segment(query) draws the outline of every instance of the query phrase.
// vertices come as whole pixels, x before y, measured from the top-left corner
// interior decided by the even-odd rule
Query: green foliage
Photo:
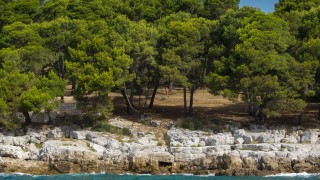
[[[109,117],[113,108],[108,94],[115,89],[127,90],[137,95],[144,95],[145,103],[149,99],[151,90],[169,82],[181,87],[196,89],[207,85],[213,94],[220,94],[230,99],[237,99],[240,93],[245,102],[256,104],[268,116],[278,116],[285,112],[302,112],[308,99],[319,101],[318,95],[320,91],[319,51],[320,46],[319,33],[320,2],[316,0],[305,1],[295,0],[281,0],[276,4],[276,13],[266,14],[257,9],[249,7],[239,8],[239,0],[222,1],[222,0],[95,0],[88,1],[82,0],[48,0],[44,1],[32,0],[26,1],[18,0],[16,1],[0,1],[0,119],[8,123],[15,112],[22,111],[27,117],[28,111],[38,112],[44,110],[48,112],[58,105],[54,97],[63,96],[67,78],[74,86],[73,94],[88,114],[98,114],[102,117]],[[185,125],[193,130],[198,125]]]
[[[128,128],[122,128],[122,134],[127,136],[131,136],[132,135],[130,129]]]
[[[203,126],[202,122],[201,120],[190,117],[182,119],[180,119],[180,121],[175,125],[178,127],[180,127],[186,129],[193,130],[191,131],[198,130],[202,130]]]
[[[130,136],[132,135],[130,130],[127,128],[120,128],[112,125],[107,122],[103,121],[99,121],[101,122],[97,122],[97,124],[93,126],[92,130],[94,130],[102,132],[108,132],[114,134],[121,135]]]
[[[295,44],[295,39],[290,33],[290,29],[287,22],[271,14],[267,15],[260,13],[255,13],[255,15],[244,20],[242,27],[236,31],[237,37],[239,42],[235,45],[231,56],[227,58],[223,57],[219,60],[213,63],[213,67],[215,71],[211,73],[208,79],[210,89],[215,93],[221,93],[230,98],[236,98],[241,91],[243,95],[242,97],[245,102],[259,105],[261,110],[266,114],[266,117],[277,116],[284,112],[300,112],[306,107],[306,103],[302,99],[313,94],[312,87],[314,83],[314,77],[318,64],[314,61],[306,61],[302,62],[296,61],[293,57],[286,53],[289,47]]]

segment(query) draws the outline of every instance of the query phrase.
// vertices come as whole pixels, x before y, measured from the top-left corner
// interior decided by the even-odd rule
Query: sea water
[[[180,175],[130,175],[132,174],[117,175],[101,173],[97,174],[70,174],[48,175],[42,175],[36,176],[32,175],[15,173],[16,174],[6,174],[0,173],[0,179],[3,180],[68,180],[72,179],[79,180],[196,180],[200,179],[209,180],[265,180],[296,180],[296,179],[303,180],[316,180],[320,179],[320,174],[309,174],[305,173],[291,174],[281,174],[262,177],[257,177],[259,176],[253,177],[254,176],[248,177],[223,176],[205,175],[201,176],[187,175],[188,174],[183,175],[179,174]]]

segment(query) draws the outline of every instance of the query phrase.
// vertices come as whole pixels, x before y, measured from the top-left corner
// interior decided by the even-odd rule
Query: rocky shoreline
[[[139,173],[161,174],[182,173],[227,175],[248,176],[254,175],[258,176],[271,174],[301,172],[316,173],[320,172],[320,129],[304,129],[300,127],[293,127],[289,128],[273,127],[267,128],[263,126],[252,125],[247,129],[230,126],[228,132],[218,133],[186,130],[172,127],[165,132],[163,141],[158,137],[157,133],[143,129],[139,130],[132,128],[131,137],[117,137],[111,134],[84,130],[77,126],[64,126],[56,127],[42,126],[38,128],[28,128],[23,132],[6,132],[0,133],[0,172],[18,172],[34,174],[78,173],[82,172]],[[113,124],[123,124],[124,120],[120,119],[114,119]]]

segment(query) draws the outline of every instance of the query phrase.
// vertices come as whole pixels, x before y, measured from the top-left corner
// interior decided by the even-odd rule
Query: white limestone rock
[[[71,138],[81,140],[85,140],[87,137],[88,131],[84,130],[82,131],[72,131],[70,135]]]
[[[308,131],[304,132],[301,138],[301,143],[312,143],[312,144],[317,142],[318,141],[318,137],[319,133],[317,132],[311,131]]]
[[[0,156],[3,157],[9,157],[17,159],[21,159],[23,160],[28,159],[28,153],[24,151],[21,147],[10,145],[0,145]]]
[[[206,142],[206,146],[225,145],[230,144],[228,145],[234,144],[234,138],[231,133],[220,133],[215,135],[214,135],[207,138],[205,142]]]
[[[91,142],[102,146],[106,148],[107,149],[117,149],[121,146],[120,145],[119,141],[116,140],[108,137],[99,136],[97,137],[92,139]]]
[[[201,147],[171,147],[169,151],[174,157],[176,163],[177,162],[189,162],[196,159],[205,158],[206,156],[203,152],[203,148]]]
[[[3,137],[1,142],[6,145],[9,145],[18,146],[22,148],[26,147],[29,144],[30,140],[30,136],[20,136],[16,137],[10,136],[7,136]]]
[[[234,142],[234,144],[239,144],[240,145],[244,143],[244,139],[239,137],[240,138],[236,138]]]

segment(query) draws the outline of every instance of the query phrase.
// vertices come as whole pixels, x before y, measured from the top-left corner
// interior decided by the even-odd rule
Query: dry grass
[[[247,115],[247,104],[239,100],[235,102],[226,99],[220,96],[215,96],[211,94],[206,90],[198,90],[194,95],[194,118],[199,119],[203,121],[211,121],[215,119],[219,119],[221,121],[229,122],[231,121],[240,123],[245,126],[251,123],[253,119]],[[167,97],[166,97],[164,89],[159,89],[155,100],[153,109],[148,109],[146,113],[148,117],[152,117],[152,119],[159,119],[165,122],[176,121],[180,118],[183,118],[183,94],[182,90],[175,90]],[[298,114],[287,114],[280,118],[275,118],[269,119],[266,123],[270,125],[281,125],[294,126],[298,125]],[[124,117],[128,118],[135,121],[136,117],[126,117],[125,110],[125,103],[120,93],[110,93],[109,97],[110,96],[113,100],[115,109],[114,114],[118,116]],[[309,108],[303,116],[302,125],[309,127],[319,127],[320,121],[317,120],[317,116],[318,110],[314,108]],[[138,97],[134,97],[134,104],[137,108],[139,104]],[[189,104],[189,98],[188,101]]]

